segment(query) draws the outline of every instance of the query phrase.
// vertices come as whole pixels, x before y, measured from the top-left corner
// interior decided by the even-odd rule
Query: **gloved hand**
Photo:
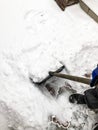
[[[92,72],[92,79],[90,85],[92,87],[97,85],[98,83],[98,64],[97,66]]]

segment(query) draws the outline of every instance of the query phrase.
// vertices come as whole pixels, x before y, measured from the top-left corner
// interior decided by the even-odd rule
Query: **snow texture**
[[[86,73],[91,73],[92,69],[96,66],[98,60],[97,56],[98,52],[98,25],[86,14],[82,10],[78,4],[67,8],[63,13],[53,0],[41,0],[39,3],[39,0],[33,1],[35,0],[19,0],[15,1],[11,0],[4,0],[0,2],[0,18],[1,16],[0,25],[0,88],[0,130],[39,130],[55,130],[56,128],[52,126],[48,118],[51,115],[56,115],[61,122],[69,122],[70,124],[68,130],[90,130],[98,120],[97,119],[97,114],[93,111],[87,108],[87,106],[83,105],[69,104],[68,98],[71,93],[69,90],[65,90],[58,98],[51,96],[43,84],[43,86],[36,86],[30,82],[29,77],[31,74],[35,79],[35,81],[47,76],[49,70],[56,69],[63,64],[66,66],[64,73],[74,74],[77,75],[82,76]],[[61,87],[67,88],[66,82],[68,82],[72,88],[78,92],[84,93],[82,92],[90,87],[84,84],[76,83],[71,81],[54,78],[48,82],[54,83],[54,89],[58,90]]]

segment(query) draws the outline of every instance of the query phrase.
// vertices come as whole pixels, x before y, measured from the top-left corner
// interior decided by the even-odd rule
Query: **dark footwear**
[[[82,104],[86,104],[84,97],[84,95],[80,94],[73,94],[69,96],[69,101],[72,103]]]

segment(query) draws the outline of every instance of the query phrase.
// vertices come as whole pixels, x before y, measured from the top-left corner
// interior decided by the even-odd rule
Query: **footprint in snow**
[[[31,30],[35,32],[39,30],[39,28],[40,28],[46,24],[48,20],[48,16],[47,12],[43,11],[31,10],[29,11],[25,14],[24,18],[26,22],[26,29]]]

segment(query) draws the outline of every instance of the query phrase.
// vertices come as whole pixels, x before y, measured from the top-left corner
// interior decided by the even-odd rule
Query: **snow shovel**
[[[57,4],[61,9],[63,12],[67,6],[71,6],[71,5],[79,3],[79,0],[55,0]]]
[[[80,77],[66,74],[58,73],[54,72],[50,72],[48,73],[52,76],[55,76],[61,78],[67,79],[78,82],[83,83],[89,85],[91,81],[91,79],[87,78]]]
[[[69,75],[67,74],[58,73],[60,72],[66,67],[64,66],[63,66],[61,67],[57,70],[54,72],[52,72],[50,71],[48,76],[40,82],[34,82],[32,78],[30,77],[31,82],[33,82],[35,84],[40,85],[44,83],[49,79],[54,76],[57,77],[67,79],[78,82],[86,84],[88,84],[89,86],[91,79],[81,77]]]
[[[35,82],[32,77],[29,77],[30,81],[35,84],[38,85],[40,85],[44,83],[49,79],[54,76],[49,73],[47,77],[46,78],[41,80],[42,81]],[[53,73],[58,73],[62,71],[65,67],[63,64],[59,69],[58,69]]]

